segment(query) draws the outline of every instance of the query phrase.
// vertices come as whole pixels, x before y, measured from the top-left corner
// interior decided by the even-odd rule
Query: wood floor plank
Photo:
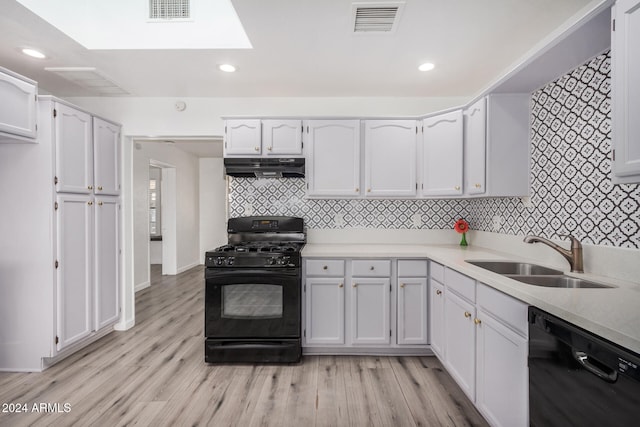
[[[109,334],[41,373],[0,373],[0,403],[18,402],[72,405],[69,412],[14,414],[0,413],[0,426],[142,425],[157,426],[303,426],[487,426],[483,419],[434,357],[307,356],[298,364],[215,365],[204,363],[204,274],[201,266],[176,276],[161,276],[157,268],[152,269],[152,286],[136,294],[136,325],[128,331]]]

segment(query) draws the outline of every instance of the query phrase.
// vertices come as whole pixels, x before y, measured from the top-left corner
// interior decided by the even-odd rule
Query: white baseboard
[[[177,269],[177,274],[179,274],[197,266],[201,265],[201,263],[199,262],[195,262],[188,265],[181,267]]]
[[[151,286],[150,281],[145,281],[147,282],[140,283],[135,286],[134,292],[137,292],[147,288]]]

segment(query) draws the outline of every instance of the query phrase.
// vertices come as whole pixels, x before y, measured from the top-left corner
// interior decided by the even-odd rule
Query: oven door
[[[255,269],[213,269],[206,269],[205,312],[205,336],[209,338],[224,339],[299,338],[301,325],[301,308],[300,295],[301,277],[299,268]]]

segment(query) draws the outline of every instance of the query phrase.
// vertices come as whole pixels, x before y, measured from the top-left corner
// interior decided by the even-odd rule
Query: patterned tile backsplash
[[[557,234],[570,233],[585,243],[640,249],[640,185],[613,185],[609,177],[611,141],[610,56],[608,51],[532,94],[531,201],[525,204],[520,198],[504,198],[425,200],[325,200],[305,199],[305,181],[299,178],[275,179],[230,178],[229,213],[230,217],[248,215],[289,215],[303,217],[309,228],[397,228],[450,229],[457,218],[463,217],[469,221],[471,229],[518,235],[534,234],[555,238]]]

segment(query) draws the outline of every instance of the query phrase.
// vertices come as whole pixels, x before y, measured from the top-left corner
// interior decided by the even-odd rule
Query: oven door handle
[[[234,269],[222,269],[218,270],[208,269],[207,268],[205,278],[218,278],[246,276],[272,277],[277,276],[297,276],[299,273],[299,268],[293,268],[259,269],[232,268]]]
[[[605,372],[605,371],[591,363],[589,359],[589,355],[582,351],[578,351],[572,348],[572,353],[575,360],[583,367],[588,371],[604,381],[611,383],[616,383],[618,376],[618,372],[612,368],[610,373]]]

